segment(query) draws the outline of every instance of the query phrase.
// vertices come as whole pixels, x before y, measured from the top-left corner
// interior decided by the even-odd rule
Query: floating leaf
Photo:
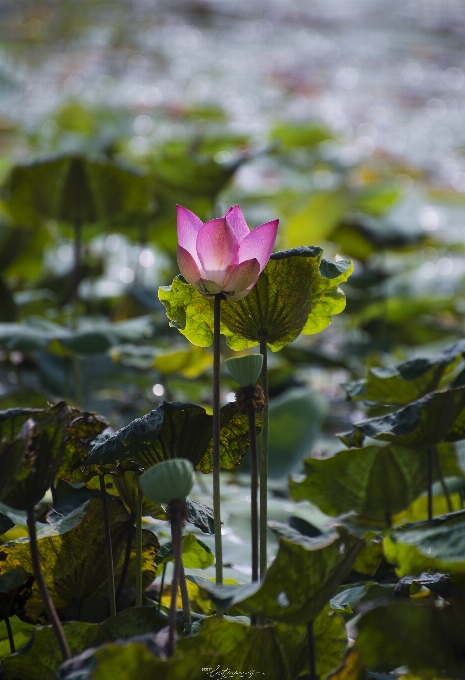
[[[263,615],[275,620],[290,624],[304,624],[314,620],[349,572],[363,543],[342,528],[314,538],[307,537],[285,525],[273,524],[274,528],[284,532],[284,537],[279,538],[279,550],[262,583],[243,586],[216,586],[204,579],[190,576],[190,580],[205,589],[214,602],[224,610],[238,604],[242,610]]]
[[[103,506],[100,498],[92,498],[87,505],[83,506],[63,520],[63,524],[55,523],[38,532],[38,546],[45,579],[55,605],[59,609],[87,599],[107,595],[107,579],[105,538],[103,530]],[[121,572],[129,527],[128,515],[120,500],[109,497],[110,522],[116,583],[118,582]],[[28,539],[19,539],[0,547],[0,569],[3,573],[19,563],[27,571],[33,572]],[[144,531],[143,572],[146,587],[155,577],[156,573],[154,562],[158,544],[157,538],[150,532]],[[43,604],[36,586],[34,586],[32,596],[26,604],[26,611],[31,618],[39,618],[43,609]],[[135,539],[134,537],[130,565],[126,583],[135,582]]]
[[[302,147],[314,147],[327,140],[333,139],[333,135],[330,129],[319,123],[303,123],[299,124],[286,122],[282,122],[274,126],[270,134],[270,140],[280,142],[285,149],[302,149]]]
[[[322,248],[304,247],[276,253],[272,256],[252,290],[243,300],[235,302],[224,301],[221,311],[221,333],[226,335],[229,346],[238,351],[259,343],[262,337],[266,338],[268,345],[274,352],[295,340],[300,334],[312,334],[320,332],[330,324],[332,316],[341,312],[345,306],[345,297],[338,284],[346,281],[352,270],[351,262],[330,263],[322,259]],[[159,298],[164,305],[171,323],[195,345],[208,346],[213,343],[213,303],[178,276],[170,287],[160,287]]]
[[[459,341],[446,349],[441,354],[431,358],[418,358],[403,362],[387,368],[369,368],[368,379],[343,384],[351,401],[366,400],[384,404],[405,405],[437,389],[442,378],[453,370],[465,352],[465,341]]]
[[[386,559],[393,564],[397,565],[397,571],[400,576],[418,574],[429,569],[451,574],[465,574],[465,511],[459,511],[446,516],[434,519],[431,527],[428,522],[422,522],[400,528],[394,531],[385,538],[384,545]]]
[[[185,458],[191,461],[195,468],[205,473],[212,471],[212,419],[201,406],[175,402],[162,402],[158,408],[145,416],[137,419],[117,432],[107,437],[97,438],[89,458],[89,464],[110,470],[118,464],[119,471],[134,469],[143,470],[165,460],[176,458]],[[247,417],[239,414],[234,404],[229,404],[220,409],[220,464],[223,469],[231,469],[237,464],[245,453],[249,442]]]
[[[316,505],[326,514],[335,516],[352,511],[372,519],[384,520],[407,508],[412,501],[427,488],[427,475],[426,452],[422,450],[418,451],[393,445],[386,446],[371,446],[339,452],[333,457],[321,460],[310,458],[305,460],[306,479],[301,482],[290,481],[290,494],[295,501],[308,500]]]
[[[343,435],[339,435],[344,444],[350,447],[360,447],[366,436],[392,442],[399,446],[414,448],[425,448],[435,446],[444,440],[448,435],[461,439],[465,430],[462,425],[462,419],[465,425],[465,387],[443,390],[429,394],[401,409],[387,415],[366,420],[356,424],[353,432]]]
[[[357,624],[359,630],[356,645],[367,667],[374,671],[389,672],[405,664],[411,673],[418,674],[426,680],[441,677],[459,678],[465,676],[465,628],[464,607],[457,604],[441,608],[425,605],[399,604],[375,608],[363,615]]]

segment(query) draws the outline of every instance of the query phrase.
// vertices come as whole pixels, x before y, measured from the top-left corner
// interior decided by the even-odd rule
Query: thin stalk
[[[119,583],[117,588],[115,597],[117,602],[121,596],[125,583],[128,571],[130,560],[132,544],[132,541],[134,533],[134,523],[136,515],[135,511],[130,513],[128,533],[127,537],[125,555]]]
[[[216,294],[214,300],[214,360],[213,371],[214,375],[213,380],[213,499],[216,565],[216,585],[222,585],[223,581],[223,568],[221,526],[220,493],[220,325],[221,303],[221,294]],[[218,611],[218,618],[222,617],[221,611]]]
[[[136,606],[142,605],[142,531],[142,505],[143,495],[139,488],[137,498],[136,521]]]
[[[31,555],[33,566],[34,575],[42,598],[46,615],[48,620],[51,624],[64,660],[70,659],[71,655],[68,643],[62,626],[51,597],[45,582],[40,563],[40,559],[37,542],[35,522],[34,508],[30,506],[27,509],[27,523],[30,542]]]
[[[72,276],[72,289],[71,293],[72,301],[72,328],[76,330],[78,318],[78,291],[81,263],[81,240],[82,224],[80,218],[76,218],[74,222],[74,260]]]
[[[432,523],[433,517],[433,480],[434,458],[434,447],[429,447],[427,451],[428,455],[428,519],[429,523]]]
[[[309,622],[307,625],[307,640],[308,644],[309,664],[310,680],[319,680],[316,672],[316,663],[315,644],[313,628],[313,622]]]
[[[449,491],[445,482],[443,474],[441,462],[437,446],[434,448],[436,467],[438,475],[447,504],[449,512],[453,512],[453,507],[452,502]]]
[[[163,592],[165,580],[167,565],[166,561],[163,565],[163,568],[161,581],[159,599],[157,609],[159,613],[161,611],[162,599]]]
[[[104,479],[104,475],[99,475],[100,487],[103,502],[104,522],[107,561],[108,589],[110,608],[110,616],[116,616],[116,611],[115,583],[114,576],[114,571],[111,536],[109,515],[108,500]]]
[[[261,440],[262,446],[261,450],[260,473],[260,579],[263,580],[266,574],[267,568],[267,496],[268,466],[269,417],[269,399],[268,378],[267,355],[267,345],[266,336],[262,336],[260,340],[260,352],[263,356],[263,362],[261,374],[261,384],[264,394],[264,407],[261,413]]]
[[[8,614],[4,619],[8,636],[10,648],[10,650],[12,654],[16,652],[14,641],[13,634],[10,621]]]
[[[178,584],[180,579],[180,572],[182,561],[181,555],[182,553],[181,543],[182,537],[182,503],[178,501],[174,501],[170,506],[170,513],[173,553],[174,555],[174,567],[171,591],[171,600],[169,614],[169,632],[167,650],[167,656],[170,657],[174,654],[176,635],[176,604]]]
[[[191,628],[192,624],[189,597],[185,572],[182,560],[182,555],[181,553],[180,572],[180,586],[184,619],[184,627],[185,635],[189,636],[191,632]]]
[[[74,370],[75,400],[77,406],[82,408],[83,402],[82,378],[81,365],[81,360],[77,355],[72,358]]]
[[[255,420],[255,413],[253,408],[249,408],[248,415],[250,446],[251,474],[251,522],[252,544],[252,582],[259,581],[259,538],[258,515],[258,462],[257,439]]]
[[[258,509],[258,460],[257,437],[255,419],[255,412],[252,407],[249,407],[248,414],[249,435],[250,443],[251,477],[251,511],[252,565],[252,582],[259,582],[259,532]],[[257,625],[258,617],[256,614],[251,614],[251,625]]]

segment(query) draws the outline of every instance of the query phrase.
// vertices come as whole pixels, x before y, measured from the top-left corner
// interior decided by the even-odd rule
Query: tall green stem
[[[214,374],[213,379],[213,499],[215,542],[216,572],[216,585],[222,585],[223,581],[223,567],[221,529],[220,490],[220,325],[221,303],[221,294],[216,294],[214,300],[214,361],[213,370]],[[220,619],[222,613],[218,612]]]
[[[447,504],[448,508],[448,512],[453,512],[453,507],[452,502],[449,491],[445,482],[444,476],[442,470],[442,466],[439,454],[438,447],[434,447],[434,454],[436,465],[438,475]]]
[[[189,596],[184,568],[182,560],[182,555],[181,553],[180,562],[180,586],[184,619],[184,627],[185,635],[189,636],[191,632],[191,628],[192,624],[190,606]]]
[[[158,604],[157,611],[159,612],[161,611],[162,599],[164,587],[166,572],[167,567],[167,563],[166,562],[163,564],[163,568],[161,582],[160,587]]]
[[[139,488],[137,498],[136,521],[136,606],[142,605],[142,503],[143,495]]]
[[[167,656],[171,657],[174,653],[176,638],[176,604],[178,585],[180,578],[180,572],[182,561],[181,555],[182,525],[182,503],[179,501],[173,501],[170,506],[170,514],[172,541],[174,560],[174,568],[171,591],[171,601],[169,615],[169,632],[167,650]]]
[[[103,502],[104,524],[106,549],[108,584],[108,589],[110,608],[110,616],[116,616],[116,604],[115,589],[114,570],[110,523],[108,502],[108,498],[105,485],[104,475],[99,475],[100,487]]]
[[[72,289],[71,293],[72,303],[72,328],[76,330],[78,318],[78,292],[81,264],[81,244],[82,224],[80,218],[76,218],[74,222],[74,259],[72,277]]]
[[[258,462],[257,439],[255,420],[255,412],[251,406],[248,411],[249,436],[250,440],[251,476],[251,522],[252,544],[252,581],[255,582],[259,580],[259,538],[258,515]]]
[[[27,523],[30,542],[31,555],[33,566],[34,574],[43,602],[46,615],[48,620],[51,624],[64,660],[70,659],[71,655],[70,649],[62,626],[54,605],[44,579],[40,564],[40,560],[37,542],[34,511],[34,507],[27,507]]]
[[[428,519],[429,523],[432,523],[433,517],[433,481],[434,459],[434,447],[429,447],[427,451],[428,455]]]
[[[8,638],[9,640],[10,650],[12,654],[16,652],[13,634],[10,621],[8,614],[4,619],[7,631]]]
[[[315,644],[313,628],[313,622],[309,622],[311,623],[307,623],[307,638],[308,646],[309,662],[310,680],[317,680],[318,678],[316,670],[316,663]]]
[[[263,356],[263,362],[261,374],[261,384],[264,394],[264,407],[261,413],[261,434],[262,440],[260,474],[260,579],[263,580],[266,574],[267,568],[267,501],[268,461],[269,421],[269,399],[268,378],[267,355],[267,341],[266,336],[262,336],[260,340],[260,352]]]

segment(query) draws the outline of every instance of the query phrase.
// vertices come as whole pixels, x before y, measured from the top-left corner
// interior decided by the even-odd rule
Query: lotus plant
[[[219,369],[220,365],[220,317],[222,300],[238,301],[244,298],[250,292],[267,263],[273,250],[277,233],[278,219],[262,224],[253,230],[249,229],[240,207],[237,205],[230,208],[223,217],[213,219],[204,223],[191,211],[181,206],[177,206],[177,232],[178,240],[177,257],[179,268],[185,279],[205,297],[214,298],[214,370],[213,393],[213,497],[216,564],[216,584],[221,585],[223,581],[222,561],[220,497],[220,421],[219,417],[220,399]]]

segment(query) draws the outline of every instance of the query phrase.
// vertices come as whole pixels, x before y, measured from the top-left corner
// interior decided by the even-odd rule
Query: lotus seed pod
[[[263,363],[263,354],[252,354],[244,356],[231,358],[225,361],[225,364],[232,378],[242,386],[253,385],[259,377]]]
[[[175,500],[184,500],[191,491],[195,483],[194,470],[191,462],[186,459],[172,459],[161,462],[150,468],[139,478],[139,485],[142,492],[149,500],[155,503],[168,505]]]

